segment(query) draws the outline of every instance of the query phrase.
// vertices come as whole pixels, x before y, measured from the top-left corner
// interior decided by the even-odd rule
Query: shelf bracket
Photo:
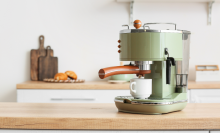
[[[215,1],[210,1],[208,4],[208,25],[211,25],[211,19],[212,15],[211,17],[212,12],[212,8],[213,4]]]
[[[133,25],[133,12],[134,0],[133,0],[131,1],[130,2],[130,20],[129,25]]]

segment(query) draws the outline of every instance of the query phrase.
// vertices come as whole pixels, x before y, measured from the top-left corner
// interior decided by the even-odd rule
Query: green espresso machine
[[[129,29],[128,25],[123,25],[128,27],[128,29],[120,30],[119,49],[120,61],[128,61],[132,62],[128,65],[111,67],[100,69],[99,73],[99,77],[103,79],[109,76],[119,74],[135,74],[140,77],[140,76],[144,76],[145,79],[152,79],[152,93],[150,96],[143,99],[139,99],[131,96],[119,96],[115,97],[115,104],[119,111],[124,112],[130,113],[153,114],[160,114],[172,112],[177,111],[184,109],[187,104],[188,75],[189,71],[189,59],[190,37],[191,32],[184,30],[176,30],[176,24],[172,23],[145,23],[142,27],[141,26],[141,20],[133,24],[136,28],[136,29]],[[151,24],[171,24],[175,26],[174,30],[158,30],[150,29]],[[141,27],[142,28],[138,29],[137,27]]]

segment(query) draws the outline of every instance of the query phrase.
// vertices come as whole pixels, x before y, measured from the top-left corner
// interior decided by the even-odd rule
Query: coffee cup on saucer
[[[134,78],[130,80],[130,94],[136,99],[147,99],[152,93],[152,79],[136,78]]]

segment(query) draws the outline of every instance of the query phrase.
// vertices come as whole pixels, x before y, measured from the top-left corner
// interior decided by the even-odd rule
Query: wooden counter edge
[[[91,82],[93,81],[82,83],[47,83],[40,81],[29,81],[19,84],[17,84],[16,87],[18,89],[68,89],[91,90],[128,90],[129,88],[129,83],[119,84],[111,84],[106,81],[98,81]]]
[[[129,90],[129,83],[119,84],[111,84],[106,81],[91,81],[83,83],[47,83],[40,81],[26,81],[28,82],[21,83],[16,85],[16,88],[19,89],[73,89],[92,90]],[[220,89],[220,82],[201,82],[189,81],[188,85],[188,89]]]
[[[111,118],[13,118],[8,117],[6,118],[2,118],[1,116],[0,121],[0,128],[3,129],[80,129],[89,130],[87,129],[94,130],[148,130],[178,130],[187,130],[192,129],[190,130],[201,129],[220,129],[220,118],[215,119],[211,118],[201,118],[183,119],[173,118],[172,120],[170,119],[166,119],[166,118],[162,120],[153,119],[149,120],[145,119],[133,119],[127,118],[129,119],[123,118],[119,119]]]
[[[168,130],[183,129],[220,129],[220,103],[189,103],[186,108],[181,111],[176,112],[167,114],[159,115],[151,115],[133,114],[118,112],[117,108],[116,108],[114,103],[51,103],[12,103],[0,103],[0,128],[3,129],[79,129],[108,130],[157,130],[164,129]]]

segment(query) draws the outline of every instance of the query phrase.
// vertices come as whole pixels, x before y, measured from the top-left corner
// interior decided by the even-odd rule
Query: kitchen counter
[[[94,90],[92,89],[103,90],[125,90],[129,89],[129,83],[119,84],[111,84],[106,81],[87,81],[84,83],[51,83],[40,81],[28,81],[23,83],[17,84],[17,89],[89,89]],[[220,81],[218,82],[201,82],[189,81],[188,85],[188,89],[210,89],[208,88],[215,89],[219,89],[220,87]]]
[[[194,81],[189,81],[188,85],[188,89],[220,89],[220,81],[208,81],[206,82],[202,81],[198,82]]]
[[[26,82],[18,84],[17,85],[17,89],[92,89],[90,90],[97,89],[104,89],[109,90],[107,89],[114,90],[121,90],[125,89],[125,90],[129,89],[129,83],[119,84],[111,84],[106,81],[87,81],[84,83],[51,83],[40,81],[26,81]]]
[[[216,103],[210,104],[192,103],[187,105],[187,106],[184,110],[167,114],[159,115],[151,115],[133,114],[118,112],[118,111],[114,104],[109,103],[109,104],[92,103],[88,104],[84,103],[79,104],[73,103],[0,103],[0,128],[11,129],[124,129],[157,130],[164,129],[168,130],[183,129],[220,129],[220,104]]]

